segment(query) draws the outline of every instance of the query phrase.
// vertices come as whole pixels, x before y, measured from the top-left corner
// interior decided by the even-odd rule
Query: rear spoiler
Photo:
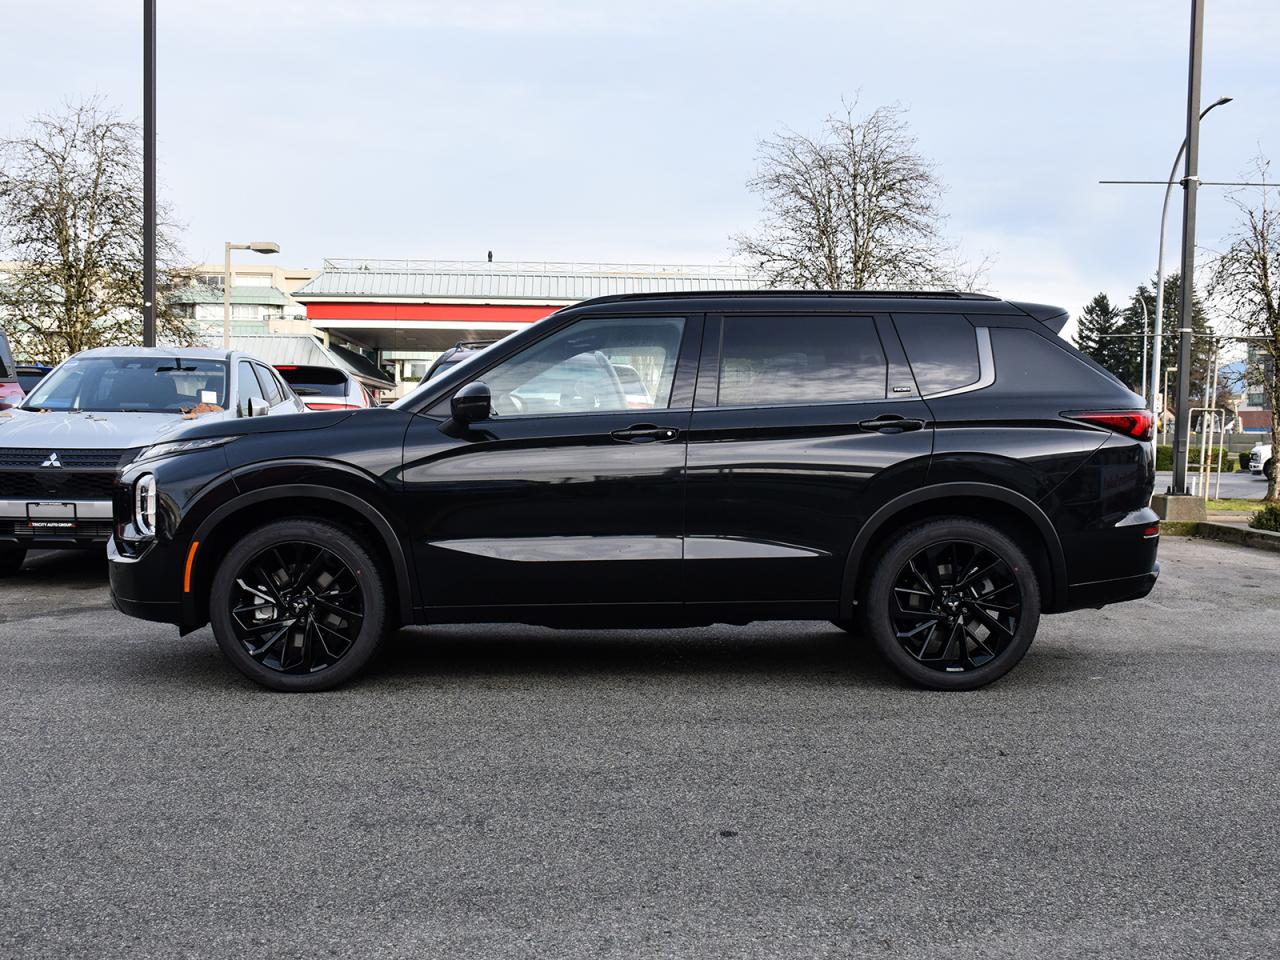
[[[1069,318],[1068,311],[1060,307],[1051,305],[1010,301],[1011,304],[1032,318],[1042,323],[1048,327],[1056,334],[1060,333]]]

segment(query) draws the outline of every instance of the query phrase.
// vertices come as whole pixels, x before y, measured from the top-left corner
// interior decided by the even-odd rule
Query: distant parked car
[[[648,409],[653,407],[653,400],[649,390],[640,374],[633,366],[615,363],[613,369],[623,388],[626,400],[627,407],[631,409]]]
[[[428,369],[423,379],[423,383],[453,367],[470,357],[486,349],[494,344],[497,340],[473,340],[471,341],[460,341],[453,347],[448,349],[441,354]]]
[[[0,409],[6,409],[19,403],[25,395],[25,391],[19,380],[7,339],[4,333],[0,330]]]
[[[280,414],[302,414],[306,410],[288,385],[266,365],[242,353],[203,349],[102,348],[80,352],[52,370],[17,407],[0,412],[0,577],[17,572],[28,549],[99,547],[111,534],[111,487],[118,468],[133,461],[142,449],[189,448],[186,442],[166,443],[194,421],[206,422]],[[154,516],[154,499],[147,504]]]
[[[316,411],[364,408],[377,405],[376,401],[361,383],[345,372],[335,367],[320,365],[277,365],[276,369],[301,400],[308,410]]]
[[[1251,473],[1256,476],[1260,476],[1270,479],[1274,473],[1275,465],[1272,445],[1268,443],[1259,443],[1251,450],[1249,468]]]

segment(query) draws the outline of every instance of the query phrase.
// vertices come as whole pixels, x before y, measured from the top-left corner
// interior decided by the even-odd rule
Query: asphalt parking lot
[[[1176,538],[1162,544],[1163,579],[1147,601],[1046,619],[1027,660],[999,685],[972,694],[948,695],[905,689],[867,652],[830,627],[794,624],[656,632],[563,632],[521,627],[453,627],[402,632],[367,678],[332,694],[287,697],[252,687],[223,662],[207,629],[180,641],[170,628],[128,620],[110,609],[97,557],[38,554],[19,577],[0,585],[0,957],[1091,957],[1274,957],[1280,938],[1280,791],[1276,791],[1280,705],[1280,556]]]

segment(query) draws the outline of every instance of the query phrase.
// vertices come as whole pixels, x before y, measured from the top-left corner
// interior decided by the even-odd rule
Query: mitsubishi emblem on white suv
[[[48,457],[41,465],[42,468],[61,468],[62,466],[59,458],[59,454],[55,451],[50,453]]]

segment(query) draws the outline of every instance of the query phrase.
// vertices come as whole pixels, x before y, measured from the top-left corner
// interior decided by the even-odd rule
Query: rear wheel
[[[25,558],[26,548],[5,546],[0,548],[0,577],[14,576],[20,569]]]
[[[933,521],[908,529],[879,555],[861,610],[866,630],[889,662],[910,680],[932,689],[969,690],[995,681],[1015,666],[1027,651],[1036,633],[1040,612],[1040,593],[1035,573],[1024,551],[1001,531],[981,522],[957,518]]]
[[[381,574],[365,546],[346,530],[326,523],[300,519],[270,523],[239,540],[222,561],[211,585],[210,616],[217,641],[224,654],[245,675],[266,686],[283,691],[319,691],[342,684],[365,665],[380,643],[385,621],[386,592]]]
[[[1263,468],[1263,474],[1265,478],[1269,480],[1273,478],[1275,471],[1275,461],[1273,459],[1267,461]]]

